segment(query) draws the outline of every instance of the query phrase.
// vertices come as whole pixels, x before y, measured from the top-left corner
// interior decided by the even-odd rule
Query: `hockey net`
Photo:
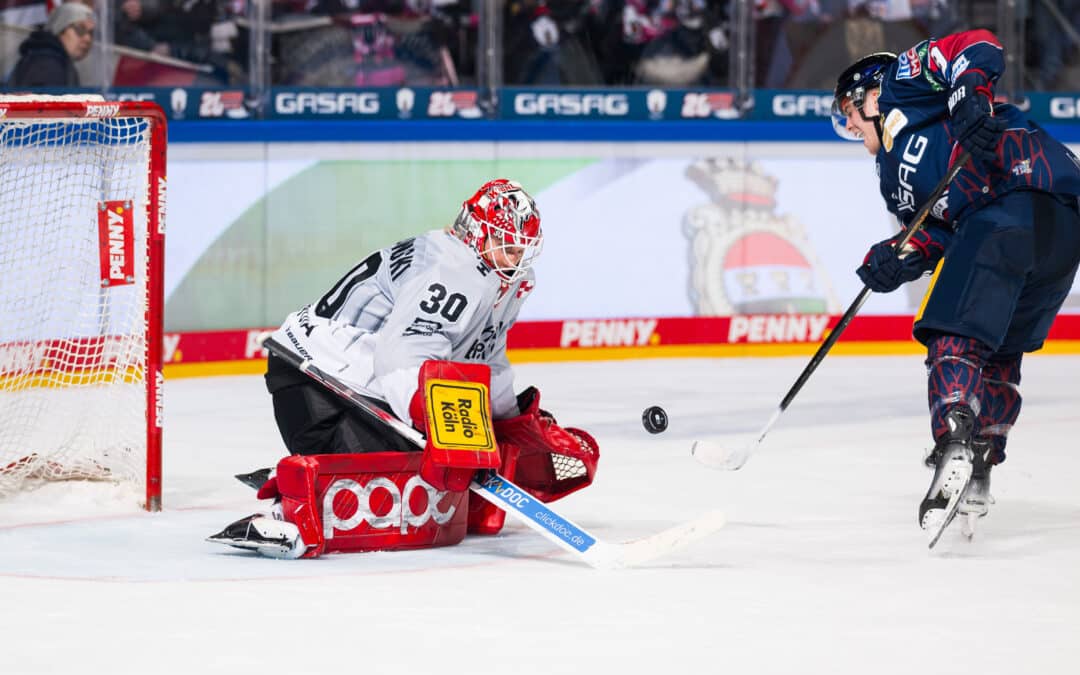
[[[165,185],[165,119],[155,104],[106,102],[94,97],[0,97],[0,378],[0,500],[48,481],[95,480],[144,484],[146,509],[159,510],[161,497],[161,367]]]

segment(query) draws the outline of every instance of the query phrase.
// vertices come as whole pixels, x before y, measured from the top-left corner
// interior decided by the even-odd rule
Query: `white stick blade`
[[[643,539],[618,545],[616,555],[606,561],[609,568],[618,567],[629,567],[641,564],[682,549],[689,545],[714,533],[724,526],[726,519],[721,511],[710,511],[686,523],[680,524]]]
[[[749,457],[750,452],[748,447],[734,448],[710,441],[695,441],[690,452],[698,461],[707,467],[724,470],[737,470],[743,466]]]

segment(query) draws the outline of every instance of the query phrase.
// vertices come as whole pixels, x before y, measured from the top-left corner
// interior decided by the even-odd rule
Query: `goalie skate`
[[[262,514],[254,514],[231,524],[220,532],[207,538],[208,542],[217,543],[247,550],[252,550],[261,555],[273,558],[294,559],[301,557],[307,549],[296,525]]]
[[[268,481],[273,472],[273,468],[260,468],[249,473],[237,474],[234,477],[239,481],[257,491]]]

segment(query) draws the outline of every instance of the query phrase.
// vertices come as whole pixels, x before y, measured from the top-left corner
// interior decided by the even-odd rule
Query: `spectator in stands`
[[[216,0],[118,0],[116,4],[118,8],[115,32],[117,44],[197,63],[211,63],[212,59],[210,29],[220,15],[220,9]]]
[[[604,77],[596,58],[595,44],[602,22],[600,18],[604,3],[593,0],[513,0],[504,7],[504,77],[507,84],[544,85],[595,85],[603,83]]]
[[[19,47],[20,57],[9,79],[8,86],[13,87],[78,87],[80,83],[74,63],[86,57],[91,49],[95,24],[93,11],[84,4],[77,2],[67,2],[56,7],[49,16],[43,29],[32,32]]]
[[[664,33],[669,26],[664,25],[664,10],[666,3],[656,0],[611,0],[606,5],[601,21],[608,28],[599,43],[600,61],[605,82],[610,85],[631,85],[637,83],[636,67],[644,51],[651,42]]]
[[[156,39],[154,35],[156,23],[160,20],[164,8],[159,0],[119,0],[114,33],[116,44],[165,56],[170,55],[170,48],[167,42]]]
[[[726,84],[727,40],[722,25],[726,17],[718,3],[709,4],[704,0],[672,0],[663,7],[661,23],[664,31],[645,46],[635,69],[636,83],[674,87]]]
[[[1043,0],[1032,0],[1032,29],[1036,40],[1035,53],[1035,67],[1033,75],[1036,90],[1063,90],[1075,88],[1079,83],[1066,77],[1066,66],[1070,61],[1078,46],[1074,41],[1080,29],[1080,0],[1056,0],[1056,7]]]
[[[195,84],[203,86],[217,86],[234,82],[243,77],[244,67],[235,51],[233,42],[238,36],[237,26],[230,18],[226,5],[218,0],[110,0],[115,8],[114,38],[118,45],[211,68],[208,73],[201,74]],[[246,63],[246,55],[241,55]]]

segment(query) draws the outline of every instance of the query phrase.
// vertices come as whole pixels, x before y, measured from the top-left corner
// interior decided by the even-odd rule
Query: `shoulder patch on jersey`
[[[887,152],[891,152],[894,146],[895,138],[908,123],[908,119],[899,108],[891,110],[886,118],[882,130],[882,140],[883,146]]]
[[[955,85],[956,81],[962,73],[964,73],[970,66],[970,61],[964,54],[960,54],[953,62],[951,70],[948,74],[948,79],[951,84]]]
[[[898,68],[895,79],[899,80],[912,79],[918,77],[922,72],[921,56],[916,46],[907,51],[898,55]]]
[[[440,322],[417,317],[402,333],[402,337],[417,336],[429,337],[437,333],[441,333],[443,326]]]

